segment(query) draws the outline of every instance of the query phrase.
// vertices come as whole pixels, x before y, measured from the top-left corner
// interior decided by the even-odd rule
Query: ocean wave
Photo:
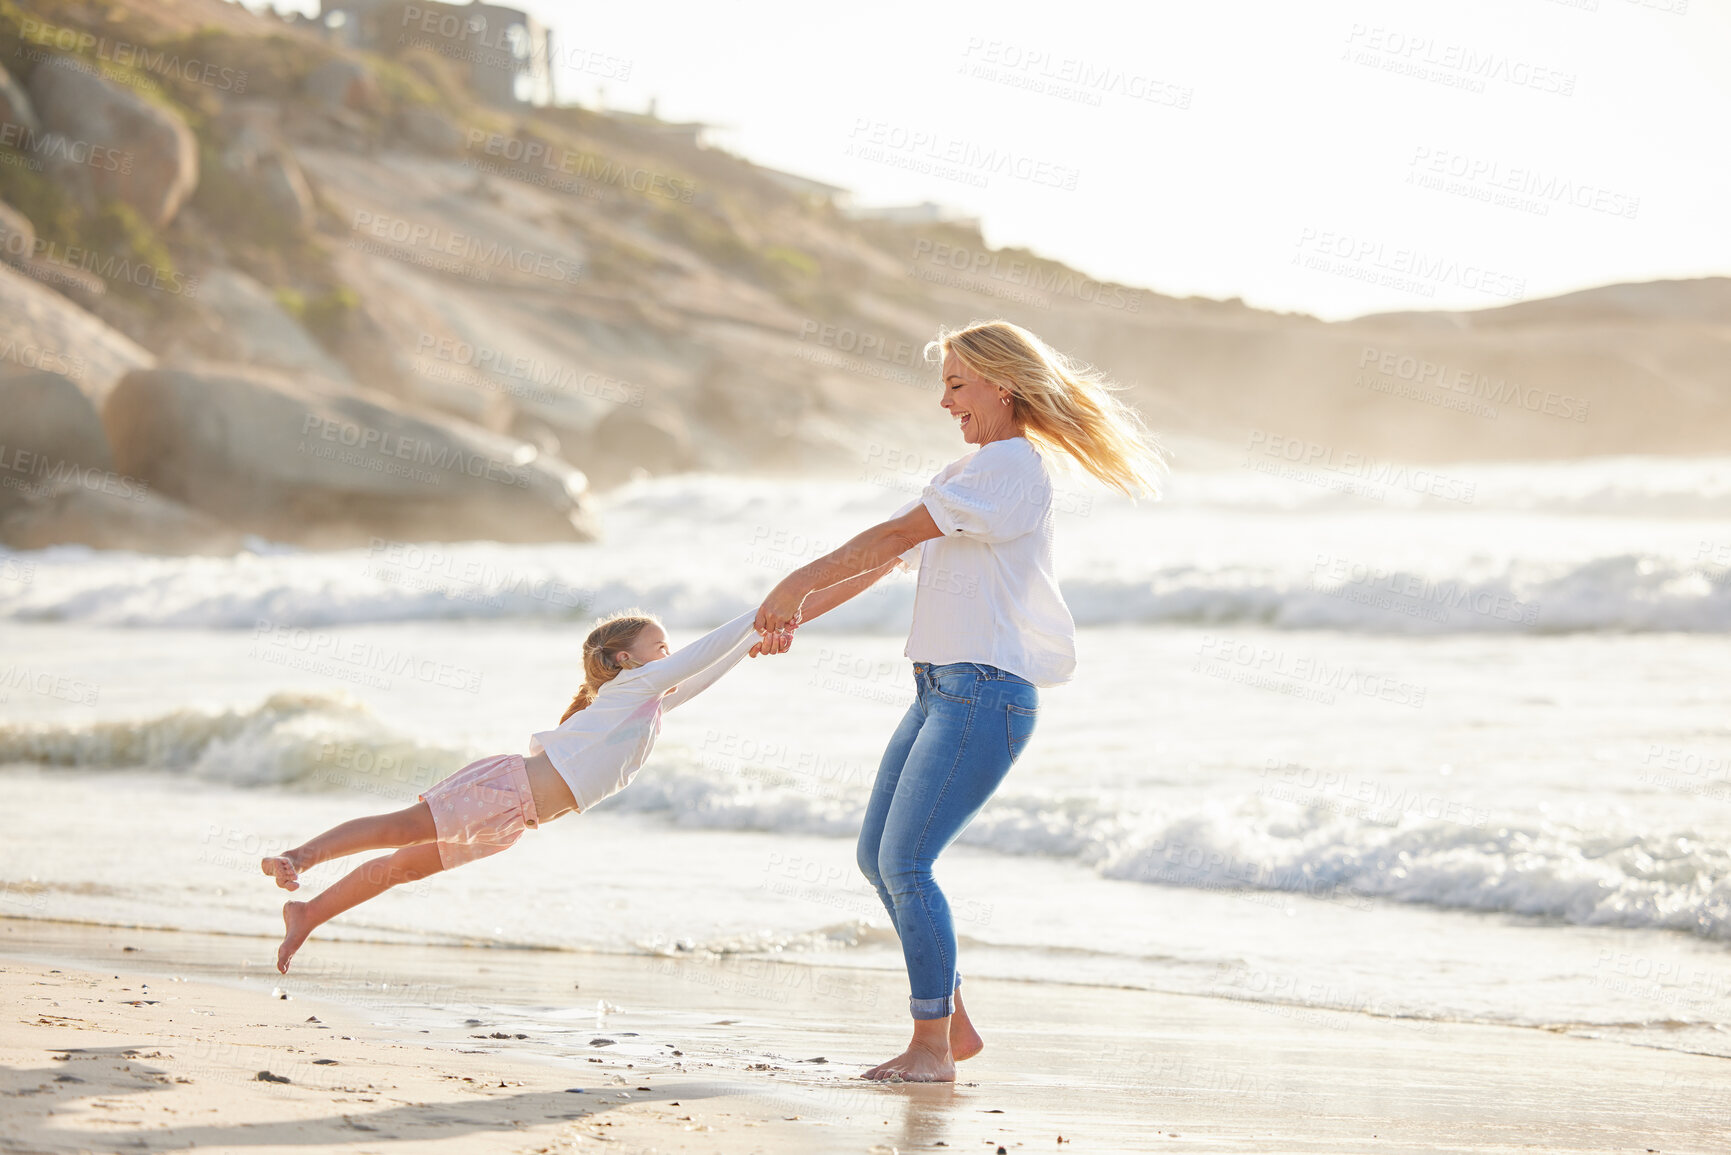
[[[1361,815],[1344,814],[1325,800],[1256,795],[1208,803],[1186,813],[1136,813],[1117,800],[1005,793],[991,800],[960,841],[994,852],[1078,860],[1106,878],[1159,885],[1248,893],[1285,892],[1351,904],[1380,900],[1552,918],[1578,925],[1675,929],[1717,940],[1731,940],[1731,852],[1689,831],[1596,830],[1505,815],[1416,792],[1394,792]],[[662,816],[676,825],[853,837],[863,812],[864,792],[739,768],[731,774],[686,766],[647,773],[608,806]]]
[[[1327,630],[1374,633],[1722,632],[1731,629],[1731,571],[1675,558],[1633,554],[1600,557],[1577,563],[1515,563],[1494,572],[1439,574],[1416,567],[1372,565],[1319,553],[1308,572],[1296,573],[1241,567],[1206,570],[1191,566],[1165,568],[1145,579],[1074,579],[1064,583],[1064,594],[1078,625],[1151,624],[1249,624],[1284,630]]]
[[[1152,559],[1067,575],[1059,584],[1081,627],[1134,624],[1257,625],[1273,629],[1399,634],[1611,632],[1723,632],[1731,629],[1731,565],[1652,553],[1626,553],[1575,560],[1490,562],[1468,557],[1456,565],[1382,565],[1314,551],[1282,564],[1160,564]],[[671,565],[645,568],[642,578],[598,575],[589,584],[572,576],[593,558],[500,557],[510,546],[444,547],[439,568],[491,575],[465,584],[452,580],[409,583],[350,555],[304,555],[266,559],[38,559],[36,580],[25,586],[0,582],[0,621],[77,623],[113,627],[236,629],[328,627],[429,620],[530,619],[586,623],[595,615],[641,605],[679,628],[708,629],[751,607],[767,592],[772,575],[751,567],[707,565],[684,577]],[[912,611],[913,581],[902,577],[809,626],[813,632],[904,633]]]
[[[1167,501],[1138,505],[1113,495],[1067,492],[1059,504],[1059,575],[1065,596],[1081,624],[1229,623],[1381,633],[1628,631],[1722,632],[1731,628],[1731,459],[1630,459],[1543,464],[1461,466],[1453,479],[1473,486],[1470,503],[1417,495],[1377,502],[1248,470],[1178,473]],[[602,544],[407,543],[379,539],[360,549],[316,552],[258,542],[232,557],[151,557],[70,546],[0,555],[0,621],[76,623],[110,627],[233,629],[492,619],[586,622],[596,615],[642,605],[680,628],[711,628],[756,603],[779,578],[920,493],[923,474],[857,480],[789,483],[738,477],[672,477],[635,483],[608,496],[600,511],[607,538]],[[811,629],[893,634],[905,631],[913,599],[913,580],[904,575],[841,607]]]
[[[1731,517],[1731,457],[1671,458],[1634,456],[1543,462],[1465,462],[1406,466],[1353,454],[1349,449],[1308,442],[1282,442],[1281,447],[1296,456],[1219,447],[1208,457],[1216,468],[1175,473],[1163,502],[1177,508],[1307,511],[1360,509],[1379,506],[1417,511],[1470,509],[1476,512],[1546,513],[1572,516],[1686,519]]]
[[[1250,893],[1285,891],[1348,904],[1380,900],[1543,917],[1580,925],[1668,929],[1731,941],[1731,850],[1693,831],[1578,826],[1414,791],[1392,790],[1363,807],[1343,807],[1301,792],[1266,791],[1200,803],[1184,813],[1139,808],[1121,799],[1039,793],[1004,793],[994,798],[962,836],[962,842],[999,853],[1077,861],[1106,878],[1166,886]],[[0,761],[92,770],[146,768],[232,784],[396,794],[407,800],[465,763],[474,752],[431,747],[394,732],[349,698],[283,692],[250,709],[173,712],[155,717],[71,725],[0,726]],[[853,837],[871,785],[857,767],[817,763],[788,768],[710,757],[671,741],[629,789],[604,803],[607,810],[649,815],[678,827]]]
[[[283,786],[310,789],[355,789],[377,794],[395,793],[409,799],[465,763],[467,753],[423,744],[389,730],[363,705],[342,695],[287,692],[275,694],[254,708],[217,711],[183,709],[152,717],[101,721],[78,725],[0,723],[0,765],[21,763],[89,770],[149,769],[240,786]]]
[[[1586,830],[1557,821],[1505,821],[1486,812],[1467,823],[1408,816],[1389,824],[1345,818],[1326,810],[1297,811],[1217,804],[1167,822],[1113,848],[1098,865],[1104,877],[1196,888],[1295,892],[1347,903],[1375,899],[1557,919],[1575,925],[1678,930],[1721,941],[1731,938],[1731,854],[1692,833]]]

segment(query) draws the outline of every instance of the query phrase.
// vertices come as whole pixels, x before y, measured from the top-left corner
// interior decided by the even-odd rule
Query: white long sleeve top
[[[530,739],[530,755],[544,752],[571,789],[579,811],[584,811],[629,785],[649,755],[660,732],[662,713],[695,697],[743,659],[756,637],[753,628],[755,608],[664,658],[622,672],[601,687],[594,701],[552,730],[535,733]]]

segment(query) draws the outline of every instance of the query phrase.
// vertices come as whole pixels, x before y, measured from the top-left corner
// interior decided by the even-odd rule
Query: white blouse
[[[1054,570],[1053,488],[1043,457],[1025,437],[990,442],[939,471],[917,502],[904,507],[904,513],[924,503],[942,535],[901,556],[903,564],[918,571],[915,607],[905,656],[937,665],[969,661],[992,665],[1043,687],[1069,682],[1075,668],[1074,621],[1060,593]]]
[[[739,663],[755,640],[755,608],[666,657],[622,672],[601,687],[594,701],[552,730],[535,733],[530,740],[530,756],[544,752],[568,784],[581,812],[629,785],[649,755],[660,732],[662,712],[690,700]]]

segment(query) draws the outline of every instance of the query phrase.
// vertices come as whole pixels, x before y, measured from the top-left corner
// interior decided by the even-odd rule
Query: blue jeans
[[[957,984],[956,938],[949,907],[931,872],[936,857],[952,843],[997,789],[1034,730],[1039,696],[1032,683],[992,666],[978,663],[914,664],[916,698],[888,743],[867,809],[858,844],[858,866],[880,895],[900,939],[910,980],[910,1009],[914,1019],[934,1019],[952,1015]]]

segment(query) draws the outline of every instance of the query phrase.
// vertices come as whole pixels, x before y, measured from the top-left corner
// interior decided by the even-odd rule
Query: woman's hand
[[[800,609],[807,592],[796,579],[794,575],[788,575],[772,590],[761,605],[754,621],[754,627],[761,635],[785,634],[800,625]]]

